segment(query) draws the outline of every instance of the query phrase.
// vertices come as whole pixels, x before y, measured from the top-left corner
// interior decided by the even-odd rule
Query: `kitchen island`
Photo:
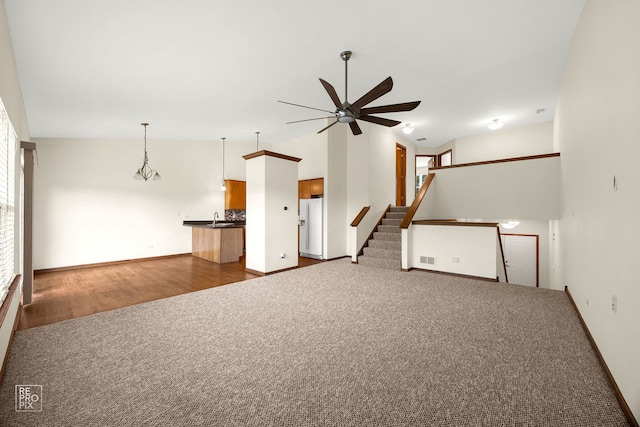
[[[234,262],[238,262],[243,253],[244,245],[243,241],[244,223],[236,222],[218,222],[214,224],[212,221],[184,221],[182,225],[192,227],[192,255],[218,264]]]

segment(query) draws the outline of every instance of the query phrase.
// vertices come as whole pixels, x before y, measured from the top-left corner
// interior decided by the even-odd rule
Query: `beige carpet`
[[[18,332],[15,337],[0,395],[0,426],[553,426],[618,426],[627,424],[566,295],[562,292],[458,278],[417,271],[405,273],[366,267],[339,260],[261,278]],[[43,385],[42,413],[15,412],[15,385]]]

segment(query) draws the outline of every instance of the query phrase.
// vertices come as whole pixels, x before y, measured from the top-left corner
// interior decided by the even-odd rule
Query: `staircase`
[[[364,255],[358,256],[358,264],[395,270],[401,270],[401,232],[400,225],[409,208],[410,207],[398,207],[392,206],[376,229],[373,233],[373,238],[368,241],[368,245],[364,249]]]

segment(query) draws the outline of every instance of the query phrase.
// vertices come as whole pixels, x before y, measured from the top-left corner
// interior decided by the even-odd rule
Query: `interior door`
[[[507,269],[509,283],[538,287],[538,235],[524,235],[502,234],[503,246],[505,262]]]
[[[406,206],[406,147],[396,143],[396,206]]]

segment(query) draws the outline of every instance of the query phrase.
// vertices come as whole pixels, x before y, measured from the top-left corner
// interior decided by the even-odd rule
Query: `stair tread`
[[[395,241],[401,241],[401,233],[392,233],[378,232],[374,232],[373,235],[374,239],[380,240]]]
[[[401,259],[401,249],[396,249],[372,247],[364,247],[364,255],[369,256],[388,259]]]
[[[365,256],[361,256],[357,258],[359,264],[373,267],[389,269],[396,270],[401,270],[401,260],[391,260]]]

